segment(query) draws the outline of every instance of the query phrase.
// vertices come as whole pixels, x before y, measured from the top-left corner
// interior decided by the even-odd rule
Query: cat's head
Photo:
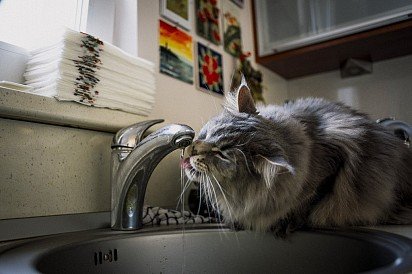
[[[224,187],[232,186],[236,187],[247,181],[263,182],[263,186],[270,188],[279,173],[293,173],[294,169],[288,160],[283,146],[275,141],[279,135],[273,123],[259,114],[245,79],[242,76],[242,81],[239,87],[233,92],[226,96],[224,110],[218,115],[209,120],[202,128],[193,144],[187,148],[188,157],[182,163],[188,178],[193,181],[204,182],[212,182],[217,181]]]

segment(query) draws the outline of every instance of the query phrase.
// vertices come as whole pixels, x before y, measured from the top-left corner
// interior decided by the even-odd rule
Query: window
[[[0,41],[19,46],[30,50],[49,45],[55,41],[57,41],[65,27],[78,31],[82,31],[94,35],[103,40],[113,44],[121,48],[132,55],[137,55],[137,0],[0,0]]]
[[[0,0],[0,40],[12,44],[28,49],[32,49],[47,45],[56,40],[61,34],[63,27],[68,27],[74,30],[81,31],[86,31],[88,0],[18,0]]]

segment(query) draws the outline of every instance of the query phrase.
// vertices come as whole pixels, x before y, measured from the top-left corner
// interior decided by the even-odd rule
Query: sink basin
[[[272,234],[259,233],[244,231],[233,231],[213,225],[184,227],[144,229],[137,232],[119,232],[106,229],[63,234],[16,242],[6,245],[0,253],[0,273],[7,273],[213,273],[356,273],[360,272],[383,273],[405,273],[412,272],[412,240],[394,234],[365,229],[359,230],[312,230],[296,232],[285,240],[275,238]]]

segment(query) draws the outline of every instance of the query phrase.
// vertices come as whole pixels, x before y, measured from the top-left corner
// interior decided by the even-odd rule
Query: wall
[[[220,110],[223,99],[223,96],[210,94],[198,90],[194,84],[192,85],[174,79],[158,72],[157,77],[157,83],[156,106],[151,116],[162,118],[166,117],[173,122],[185,123],[191,126],[196,130],[200,129],[203,123]],[[156,63],[159,68],[158,28],[159,24],[159,1],[138,1],[138,31],[139,35],[138,52],[139,56]],[[286,97],[286,81],[273,73],[253,63],[253,65],[263,72],[263,84],[267,89],[263,92],[268,102],[282,102]],[[242,38],[244,51],[250,51],[254,53],[251,12],[251,1],[245,1],[245,5],[241,12],[241,20]],[[217,46],[209,43],[195,34],[195,22],[193,22],[192,30],[190,32],[195,42],[199,41],[210,46],[212,49],[222,53],[223,57],[224,69],[223,73],[224,77],[225,91],[229,87],[231,76],[234,69],[234,58],[224,52],[223,46]],[[254,58],[253,56],[249,58],[253,62]]]
[[[412,54],[408,56],[379,62],[373,64],[373,73],[361,76],[344,79],[340,79],[340,71],[334,71],[330,72],[298,79],[287,82],[287,91],[290,99],[309,96],[322,97],[335,101],[341,101],[358,109],[369,114],[374,119],[389,117],[394,117],[412,124]]]

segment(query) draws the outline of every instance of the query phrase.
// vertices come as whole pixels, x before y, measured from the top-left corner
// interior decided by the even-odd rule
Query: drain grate
[[[118,250],[116,249],[112,249],[114,250],[110,250],[107,252],[101,252],[103,251],[95,252],[94,255],[94,263],[96,266],[99,265],[103,264],[103,262],[110,262],[117,261],[118,259]]]

